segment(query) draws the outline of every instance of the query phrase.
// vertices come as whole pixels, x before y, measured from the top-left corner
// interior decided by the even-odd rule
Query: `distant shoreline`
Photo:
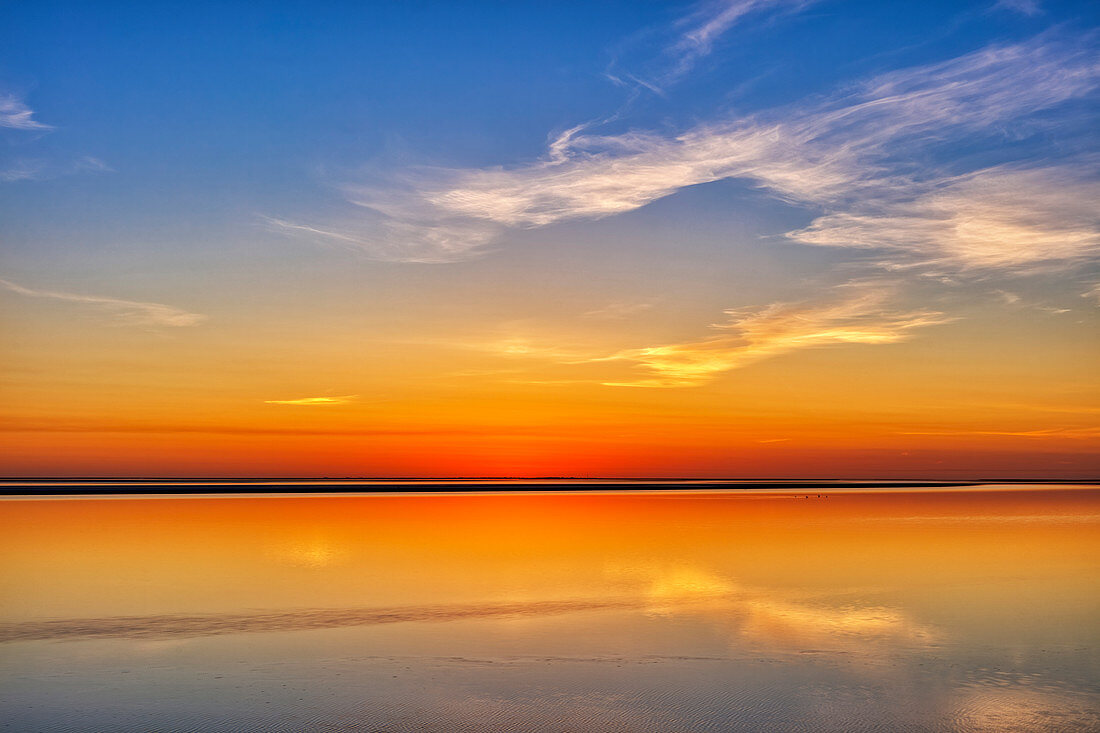
[[[201,479],[99,478],[77,479],[45,478],[0,479],[0,496],[21,496],[169,494],[273,494],[452,493],[574,492],[661,491],[792,491],[866,489],[953,489],[994,485],[1095,485],[1098,481],[1083,479],[1025,479],[935,480],[805,480],[633,479],[485,479],[241,479],[207,478]]]

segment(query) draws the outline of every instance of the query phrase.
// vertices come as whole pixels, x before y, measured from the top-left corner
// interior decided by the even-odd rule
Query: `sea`
[[[493,480],[441,481],[172,480],[0,481],[0,731],[441,731],[1100,731],[1100,485],[1084,483]]]

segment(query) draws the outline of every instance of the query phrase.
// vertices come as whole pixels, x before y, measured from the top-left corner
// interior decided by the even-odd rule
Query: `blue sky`
[[[630,202],[586,211],[574,201],[545,202],[556,214],[474,212],[425,200],[499,167],[499,185],[513,186],[553,156],[552,141],[563,142],[566,154],[629,162],[623,143],[645,137],[637,163],[651,166],[663,142],[725,126],[779,126],[824,131],[809,157],[849,146],[875,148],[838,175],[849,184],[872,173],[915,176],[930,183],[1003,165],[1057,168],[1056,177],[1080,179],[1094,167],[1096,100],[1092,92],[1098,12],[1093,2],[896,3],[783,0],[694,3],[228,3],[8,3],[4,8],[0,88],[9,109],[0,156],[6,265],[33,277],[75,260],[74,269],[95,269],[95,252],[113,272],[124,259],[146,258],[169,279],[188,258],[234,258],[230,243],[271,242],[271,234],[353,248],[369,260],[442,262],[476,257],[547,226],[621,216],[670,197],[692,221],[720,220],[731,212],[755,233],[823,243],[845,256],[853,253],[835,238],[851,235],[837,221],[815,220],[829,231],[801,230],[825,210],[853,214],[832,192],[794,192],[750,170],[792,151],[767,151],[715,173],[698,171],[647,191],[619,190]],[[938,82],[976,86],[950,103],[974,109],[993,104],[989,118],[960,123],[930,117],[919,137],[871,140],[874,125],[909,124],[902,109],[883,122],[867,117],[850,129],[827,130],[829,112],[866,102],[874,93],[863,88],[900,72],[918,95],[923,73],[952,61],[963,64]],[[992,48],[1019,54],[991,71],[974,58]],[[1039,100],[1039,86],[1058,87],[1072,72],[1083,75],[1078,86]],[[457,240],[449,244],[414,242],[428,230],[445,237],[443,218]],[[1016,109],[1003,85],[1018,73],[1023,99]],[[751,204],[721,197],[731,187],[752,199]]]
[[[993,43],[1012,43],[1053,28],[1067,35],[1096,25],[1097,11],[1092,3],[886,3],[876,2],[760,3],[692,60],[690,74],[673,70],[686,54],[670,50],[683,32],[701,24],[713,6],[676,3],[221,3],[33,3],[6,3],[0,85],[35,110],[35,118],[53,128],[48,134],[5,134],[5,159],[42,161],[41,177],[59,177],[92,156],[119,174],[97,186],[124,189],[128,200],[171,213],[179,196],[216,211],[227,196],[260,209],[323,193],[317,189],[362,164],[417,162],[458,166],[510,165],[542,155],[549,134],[621,114],[606,130],[678,128],[733,112],[743,114],[798,101],[886,71],[951,58]],[[57,196],[36,191],[8,192],[21,206]],[[663,88],[663,94],[640,93],[631,76]]]

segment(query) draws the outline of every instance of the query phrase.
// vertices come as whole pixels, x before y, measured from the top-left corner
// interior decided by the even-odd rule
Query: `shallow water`
[[[465,730],[569,731],[826,730],[1099,730],[1100,718],[1100,487],[985,486],[936,490],[880,489],[590,493],[538,493],[7,499],[0,502],[0,731]]]

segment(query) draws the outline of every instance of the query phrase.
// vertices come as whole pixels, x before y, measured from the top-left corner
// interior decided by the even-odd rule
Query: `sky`
[[[1100,222],[1100,95],[1100,5],[1046,0],[898,3],[827,0],[719,0],[699,2],[65,3],[0,3],[0,474],[11,476],[559,476],[783,478],[1095,478],[1100,472]]]

